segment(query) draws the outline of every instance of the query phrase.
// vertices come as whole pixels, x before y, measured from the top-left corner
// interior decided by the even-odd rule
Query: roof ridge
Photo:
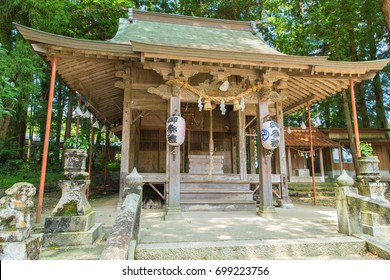
[[[161,13],[129,9],[129,15],[128,19],[130,23],[134,20],[152,21],[185,25],[189,25],[203,27],[208,27],[222,29],[226,29],[246,31],[254,33],[254,28],[252,27],[260,22],[258,21],[242,21],[221,19],[209,18],[204,17],[188,16],[175,14]]]

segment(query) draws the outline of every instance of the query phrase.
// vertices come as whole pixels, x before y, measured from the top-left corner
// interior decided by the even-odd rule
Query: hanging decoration
[[[104,124],[101,129],[101,132],[106,132],[106,128]]]
[[[224,115],[225,115],[226,111],[225,102],[222,98],[220,105],[221,114]]]
[[[245,101],[243,96],[240,101],[240,107],[242,112],[244,112],[245,108]]]
[[[98,121],[95,121],[92,126],[93,127],[97,129],[100,129]]]
[[[166,124],[167,130],[167,141],[169,145],[174,146],[179,146],[184,143],[185,137],[186,126],[184,118],[177,114],[173,114],[167,121],[167,126]]]
[[[193,93],[199,96],[198,105],[199,111],[203,110],[208,111],[212,109],[211,102],[222,104],[222,99],[224,104],[232,102],[234,111],[241,110],[245,111],[245,102],[244,97],[254,92],[258,91],[262,89],[270,89],[270,86],[260,84],[248,87],[237,95],[221,96],[215,96],[206,94],[202,91],[192,86],[187,82],[183,81],[179,79],[173,79],[166,82],[167,85],[178,84],[183,88],[188,90]],[[230,85],[228,81],[224,81],[220,87],[219,85],[219,90],[224,92],[228,91]],[[202,104],[202,99],[205,99],[204,106]],[[280,94],[277,95],[280,97]]]
[[[211,100],[210,99],[206,99],[204,105],[204,109],[205,111],[209,111],[212,110]]]
[[[291,134],[292,132],[290,125],[287,129],[288,134]]]
[[[73,113],[73,116],[77,117],[78,116],[83,116],[83,113],[79,106],[78,105]]]
[[[199,95],[198,104],[199,111],[202,111],[203,106],[202,101],[202,97],[200,96]]]
[[[84,112],[83,117],[86,118],[90,118],[91,116],[91,114],[88,110],[88,109]]]
[[[229,86],[229,83],[226,79],[226,82],[225,80],[219,88],[219,90],[224,91],[222,92],[226,92],[228,90]]]
[[[280,141],[280,129],[278,124],[270,119],[269,120],[263,123],[261,129],[261,136],[262,144],[265,149],[272,150],[278,148]]]
[[[304,131],[305,129],[306,131],[307,127],[303,121],[302,120],[301,127]]]
[[[233,100],[233,110],[236,111],[237,111],[241,108],[239,103],[237,99]]]
[[[321,125],[322,123],[320,118],[318,114],[315,119],[314,125],[317,127]]]

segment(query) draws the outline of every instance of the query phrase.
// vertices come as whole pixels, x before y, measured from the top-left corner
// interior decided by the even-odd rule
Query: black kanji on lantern
[[[171,124],[169,124],[167,130],[168,134],[176,133],[177,131],[177,127],[175,125]]]
[[[279,138],[280,134],[279,130],[275,129],[276,130],[273,130],[271,135],[273,136],[271,137],[278,138]]]
[[[178,117],[176,116],[172,116],[169,120],[169,122],[175,123],[178,122]]]
[[[175,134],[172,134],[168,135],[168,142],[171,143],[176,143],[177,139],[177,136]]]
[[[279,140],[278,139],[274,139],[270,141],[272,142],[269,144],[273,147],[277,148],[279,145]]]

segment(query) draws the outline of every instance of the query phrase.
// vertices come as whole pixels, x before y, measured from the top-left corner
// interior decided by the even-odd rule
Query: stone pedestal
[[[86,189],[90,184],[90,180],[60,180],[59,185],[62,191],[62,195],[59,202],[54,209],[52,213],[55,216],[73,216],[84,215],[91,211],[91,207],[85,195]]]
[[[42,246],[42,240],[43,234],[34,234],[22,241],[16,242],[0,242],[0,260],[38,260],[40,256],[40,250]]]
[[[80,216],[50,216],[45,219],[44,230],[44,239],[43,246],[68,246],[85,245],[89,245],[93,244],[96,239],[102,232],[102,227],[101,223],[95,223],[95,213],[96,212],[92,211],[86,215]]]
[[[32,230],[31,227],[27,227],[27,228],[16,229],[12,230],[4,230],[0,231],[0,242],[18,242],[22,241],[26,239],[30,236]]]
[[[45,219],[44,230],[45,233],[70,232],[75,232],[86,231],[90,229],[95,223],[95,212],[93,211],[88,214],[81,216],[50,216]]]
[[[73,246],[88,245],[92,245],[95,241],[102,233],[102,223],[97,223],[89,229],[85,231],[71,232],[66,232],[44,233],[43,247],[56,246]]]

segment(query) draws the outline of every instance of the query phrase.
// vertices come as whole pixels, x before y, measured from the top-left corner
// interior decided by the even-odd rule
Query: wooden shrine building
[[[259,144],[256,160],[254,151],[253,136],[270,117],[277,122],[283,132],[283,116],[306,106],[308,102],[316,102],[363,80],[370,79],[387,64],[388,60],[357,62],[328,61],[326,57],[293,56],[280,53],[266,44],[256,28],[256,22],[245,22],[183,16],[129,10],[128,18],[121,19],[116,36],[109,41],[97,41],[83,40],[51,34],[19,25],[15,26],[31,46],[47,63],[56,64],[58,76],[74,91],[81,94],[88,102],[88,108],[104,124],[121,133],[122,144],[121,157],[121,193],[124,179],[135,166],[142,174],[146,182],[166,184],[167,217],[173,217],[182,210],[215,209],[256,209],[249,183],[258,185],[260,204],[258,214],[272,217],[275,212],[273,204],[272,183],[280,184],[281,194],[280,205],[288,207],[291,203],[288,196],[285,144],[282,132],[279,147],[271,155]],[[166,140],[166,120],[172,114],[180,114],[187,121],[186,141],[180,146],[168,146]],[[258,175],[247,172],[257,166],[260,171]],[[272,164],[277,167],[272,175]]]

